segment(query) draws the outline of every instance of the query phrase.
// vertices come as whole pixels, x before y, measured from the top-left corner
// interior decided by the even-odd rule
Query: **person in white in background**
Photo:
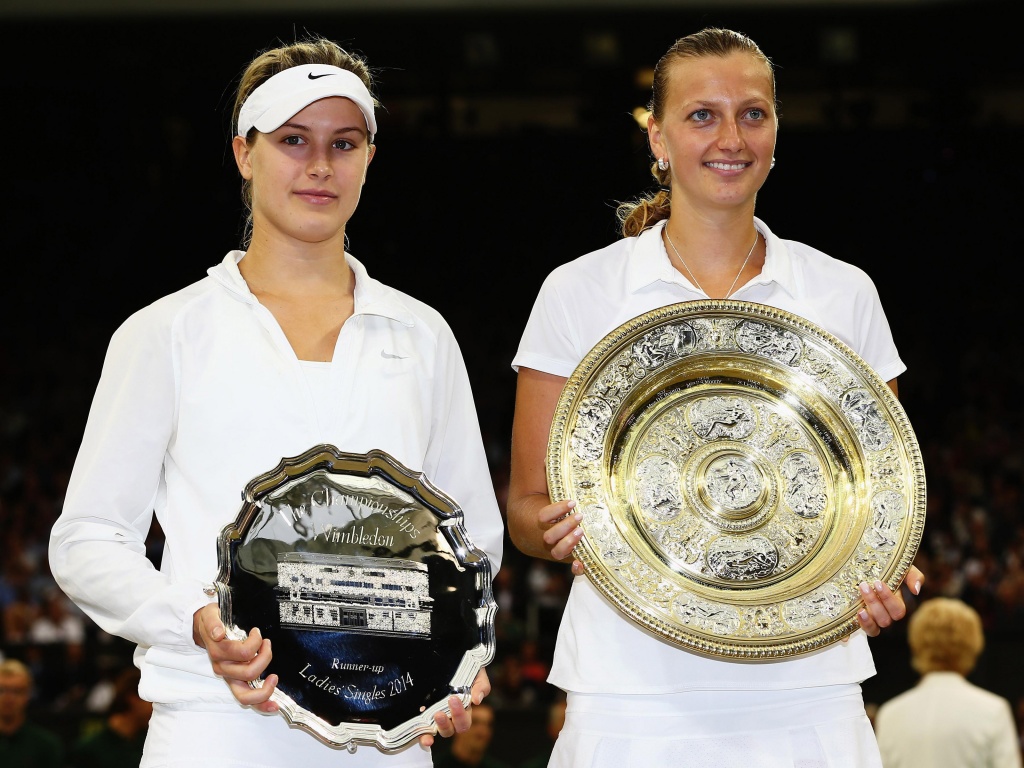
[[[383,449],[412,471],[421,471],[464,509],[467,530],[498,571],[503,531],[464,361],[451,330],[437,310],[370,277],[363,263],[347,252],[346,224],[355,212],[376,146],[375,100],[366,62],[330,41],[316,38],[262,52],[244,70],[235,100],[232,147],[251,214],[246,251],[231,251],[199,281],[140,310],[120,327],[111,340],[61,515],[52,530],[48,556],[58,585],[104,630],[136,642],[142,696],[154,703],[142,766],[189,765],[278,766],[430,766],[432,736],[391,755],[364,747],[352,754],[329,746],[279,716],[260,717],[279,708],[271,697],[278,679],[271,673],[259,688],[248,685],[265,671],[273,653],[257,627],[244,640],[228,639],[214,598],[203,590],[217,575],[216,539],[224,525],[235,520],[245,484],[281,461],[325,442],[351,454]],[[440,711],[434,719],[443,737],[469,728],[472,712],[452,696],[450,717]],[[154,511],[166,538],[159,572],[144,555]],[[478,704],[491,688],[483,670],[472,687],[471,701]]]
[[[62,643],[81,645],[85,644],[86,622],[76,606],[71,606],[66,596],[59,589],[51,588],[44,595],[42,608],[38,616],[34,618],[29,628],[29,638],[32,643],[39,644]]]
[[[875,717],[875,727],[885,768],[1021,768],[1022,762],[1013,712],[1008,700],[969,682],[966,678],[973,670],[984,647],[984,634],[981,619],[976,610],[959,599],[936,597],[923,601],[908,621],[908,641],[911,651],[911,665],[922,676],[916,686],[882,704]]]

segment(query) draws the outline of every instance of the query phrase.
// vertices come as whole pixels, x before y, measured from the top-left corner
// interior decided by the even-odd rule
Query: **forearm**
[[[83,530],[84,525],[58,525],[51,540],[50,559],[53,574],[60,588],[104,631],[143,645],[171,647],[190,650],[192,614],[200,606],[210,601],[198,580],[191,583],[172,583],[166,575],[156,570],[148,560],[131,546],[101,539],[94,532],[102,527],[92,522],[93,535]]]
[[[571,562],[570,551],[579,540],[578,518],[571,514],[574,503],[561,500],[553,503],[549,496],[546,474],[546,447],[553,411],[566,379],[522,367],[518,376],[516,410],[513,425],[511,468],[507,509],[507,520],[510,538],[520,551],[530,556],[548,560]]]
[[[554,542],[550,543],[544,539],[546,533],[552,530],[551,524],[543,522],[540,515],[541,511],[550,506],[551,502],[546,494],[534,493],[510,497],[507,508],[508,512],[508,527],[511,540],[522,553],[537,558],[561,562],[572,562],[572,555],[559,559],[551,553]],[[571,510],[565,509],[566,514]]]
[[[549,560],[553,559],[543,539],[543,530],[540,525],[538,513],[549,501],[546,495],[535,493],[521,496],[513,499],[510,495],[507,505],[507,519],[509,535],[513,543],[522,553],[530,556]]]
[[[453,338],[446,335],[441,339],[438,367],[446,371],[440,381],[444,383],[435,387],[433,405],[433,428],[423,467],[429,478],[461,506],[467,531],[475,545],[484,551],[490,564],[492,576],[498,572],[501,562],[505,528],[499,508],[481,434],[473,394],[463,360]]]

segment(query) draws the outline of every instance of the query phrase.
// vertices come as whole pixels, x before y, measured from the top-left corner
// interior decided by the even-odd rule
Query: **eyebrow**
[[[683,103],[687,106],[700,105],[717,105],[730,101],[726,98],[699,98]],[[755,104],[761,102],[766,102],[770,103],[770,99],[760,96],[751,96],[736,103],[743,105]]]
[[[334,134],[358,133],[364,135],[368,134],[366,130],[358,126],[351,126],[335,129]],[[278,128],[290,128],[294,130],[302,130],[308,132],[312,130],[309,126],[291,122],[285,122]]]

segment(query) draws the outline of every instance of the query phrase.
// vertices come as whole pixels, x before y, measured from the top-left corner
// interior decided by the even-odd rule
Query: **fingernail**
[[[860,583],[859,587],[861,592],[866,596],[871,594],[871,589],[866,581]]]
[[[570,510],[576,507],[577,503],[575,500],[571,500],[567,502],[567,505]]]
[[[876,580],[874,583],[874,588],[876,592],[879,592],[883,590],[883,584],[880,580]]]
[[[919,595],[922,587],[921,581],[919,580],[915,582],[914,587],[914,593],[915,595]]]
[[[583,531],[582,527],[578,527],[573,531],[573,535],[578,538],[582,537],[583,533]]]
[[[869,618],[868,614],[866,610],[861,610],[858,614],[858,616],[861,620],[862,621],[866,623],[867,622]]]
[[[582,513],[577,513],[574,515],[574,519],[578,522],[582,522],[583,518],[583,517]]]

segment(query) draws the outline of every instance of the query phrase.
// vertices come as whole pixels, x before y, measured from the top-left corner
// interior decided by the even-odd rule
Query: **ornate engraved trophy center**
[[[662,307],[628,321],[601,339],[567,380],[555,411],[548,446],[548,482],[552,500],[577,499],[585,535],[573,553],[585,563],[587,576],[629,618],[667,640],[698,653],[747,660],[763,660],[810,652],[841,639],[858,628],[859,582],[882,580],[894,589],[912,563],[924,528],[925,484],[920,450],[904,411],[884,381],[845,344],[804,319],[767,305],[733,301],[696,301]]]
[[[711,504],[725,514],[730,516],[743,515],[751,511],[751,506],[761,495],[763,488],[762,478],[754,464],[740,454],[729,453],[710,460],[704,469],[704,481],[702,485]]]

